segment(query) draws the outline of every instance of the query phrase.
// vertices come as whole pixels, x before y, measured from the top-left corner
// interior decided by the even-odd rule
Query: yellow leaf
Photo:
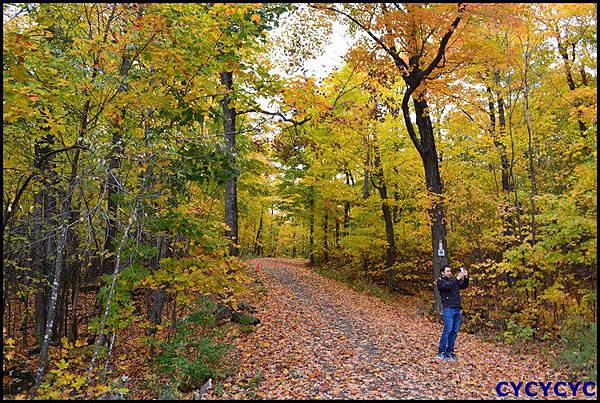
[[[61,359],[57,364],[58,369],[62,370],[63,369],[67,368],[69,365],[62,357]]]
[[[85,381],[85,376],[81,376],[77,378],[77,380],[71,385],[77,390],[79,390]]]

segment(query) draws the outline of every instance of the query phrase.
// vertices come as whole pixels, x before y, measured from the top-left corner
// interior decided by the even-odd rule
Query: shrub
[[[178,324],[175,335],[170,340],[159,342],[162,352],[157,356],[155,361],[160,373],[169,375],[174,386],[184,392],[200,387],[210,378],[216,379],[225,376],[228,372],[229,363],[224,359],[233,346],[215,341],[212,335],[199,333],[193,325],[212,326],[215,322],[215,305],[205,299],[198,309]]]
[[[504,332],[504,337],[506,342],[510,344],[523,343],[531,340],[534,334],[534,329],[530,326],[518,324],[511,320],[507,323],[507,331]]]
[[[566,364],[571,368],[579,375],[592,380],[597,380],[597,323],[584,321],[579,318],[571,317],[562,326],[560,332],[561,343],[563,347],[558,359],[559,363]]]

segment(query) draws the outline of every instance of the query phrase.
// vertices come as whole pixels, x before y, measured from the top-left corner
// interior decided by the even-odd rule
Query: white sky
[[[326,47],[322,55],[315,59],[305,61],[304,65],[307,69],[307,73],[318,78],[323,78],[333,71],[336,68],[341,66],[343,62],[343,57],[352,44],[352,39],[348,34],[345,26],[336,21],[333,26],[333,31],[329,41],[331,41]]]
[[[342,24],[338,21],[335,21],[332,26],[332,30],[331,34],[327,40],[327,44],[324,48],[322,53],[316,58],[305,60],[303,65],[308,77],[315,77],[319,82],[337,68],[340,68],[343,64],[343,58],[355,40],[347,33],[347,27]],[[268,106],[273,100],[260,97],[257,102],[263,109],[270,110],[274,109],[274,105]],[[273,74],[278,74],[284,77],[292,77],[280,68],[274,68],[269,71]],[[279,35],[286,26],[285,22],[270,33],[275,36]]]
[[[343,57],[346,53],[354,41],[352,37],[348,34],[347,28],[337,20],[332,23],[332,33],[326,38],[321,38],[326,45],[320,55],[313,59],[305,60],[303,66],[307,75],[321,79],[325,77],[335,69],[343,64]],[[276,38],[281,36],[284,31],[295,25],[299,21],[301,21],[300,25],[311,30],[312,24],[304,25],[307,22],[301,18],[306,18],[306,13],[315,12],[310,10],[303,3],[298,11],[288,16],[284,16],[281,25],[269,33],[269,35]],[[283,77],[291,77],[278,68],[274,68],[270,72],[279,74]],[[321,32],[326,35],[323,31],[318,28],[313,28],[317,32]],[[285,60],[280,60],[280,62],[285,62]],[[302,35],[301,32],[296,35]],[[278,55],[277,59],[282,56]]]

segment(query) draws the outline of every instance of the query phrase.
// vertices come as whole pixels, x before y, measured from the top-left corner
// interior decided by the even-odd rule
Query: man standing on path
[[[454,347],[458,331],[461,323],[462,315],[461,299],[459,290],[467,288],[469,283],[468,272],[461,266],[460,271],[456,278],[452,278],[450,267],[445,267],[442,272],[442,277],[438,278],[437,285],[441,297],[443,309],[444,328],[441,336],[437,358],[444,360],[456,361],[456,357],[454,353]]]

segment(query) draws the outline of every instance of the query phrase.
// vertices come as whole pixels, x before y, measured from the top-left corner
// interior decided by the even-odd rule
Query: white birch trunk
[[[61,235],[57,250],[57,255],[55,267],[54,277],[47,317],[44,337],[40,354],[40,358],[36,375],[35,384],[35,391],[37,391],[41,383],[45,370],[46,362],[48,357],[48,353],[51,335],[56,308],[56,303],[60,287],[60,279],[62,271],[63,261],[63,253],[66,240],[68,227],[66,219],[64,219],[61,228]],[[62,215],[66,217],[67,213]]]
[[[88,370],[86,380],[86,384],[88,383],[96,360],[101,339],[104,333],[104,329],[106,325],[107,317],[110,310],[111,301],[114,291],[116,280],[119,272],[120,266],[121,255],[127,236],[132,224],[135,220],[137,209],[137,204],[133,210],[132,216],[123,234],[116,256],[114,270],[112,276],[112,280],[102,321],[98,336],[97,337],[95,342],[93,355]]]

